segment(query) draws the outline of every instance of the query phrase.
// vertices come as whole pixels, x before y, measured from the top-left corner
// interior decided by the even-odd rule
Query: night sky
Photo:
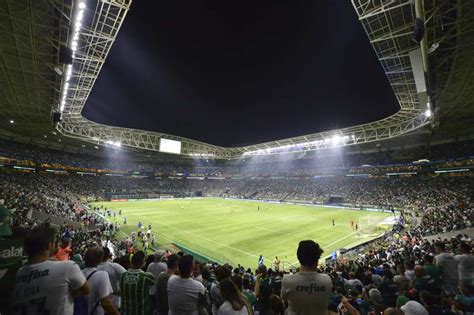
[[[252,144],[365,123],[388,116],[398,110],[398,105],[380,65],[349,0],[235,1],[155,1],[138,0],[134,1],[94,87],[83,112],[87,118],[105,124],[163,132],[223,146]]]

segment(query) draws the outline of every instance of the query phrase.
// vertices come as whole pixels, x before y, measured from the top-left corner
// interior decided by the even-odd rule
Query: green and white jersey
[[[139,269],[130,269],[121,275],[119,285],[122,298],[122,303],[121,314],[126,315],[149,315],[151,306],[150,307],[149,290],[154,284],[156,278],[150,273],[146,273]]]

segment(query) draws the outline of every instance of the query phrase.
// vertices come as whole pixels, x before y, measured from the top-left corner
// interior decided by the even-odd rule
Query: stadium
[[[281,3],[235,4],[207,1],[185,4],[124,0],[1,0],[0,5],[0,314],[473,314],[474,310],[474,258],[473,254],[474,218],[474,1],[429,0],[352,0]]]

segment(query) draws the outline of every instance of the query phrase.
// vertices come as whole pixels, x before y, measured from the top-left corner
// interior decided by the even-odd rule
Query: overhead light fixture
[[[109,141],[105,141],[105,143],[110,145],[113,146],[117,147],[121,147],[121,143],[119,141],[115,141],[107,140]]]
[[[334,135],[331,139],[333,145],[338,145],[341,140],[341,137],[338,135]]]
[[[14,120],[10,120],[10,124],[14,124],[15,123]]]
[[[430,109],[427,109],[425,112],[425,116],[429,118],[430,116],[431,118],[432,113]]]

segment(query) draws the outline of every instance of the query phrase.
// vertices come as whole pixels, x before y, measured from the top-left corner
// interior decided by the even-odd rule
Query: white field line
[[[244,251],[240,249],[224,244],[219,242],[202,236],[185,230],[180,228],[175,227],[171,225],[163,223],[159,224],[162,225],[164,225],[183,232],[202,239],[212,242],[221,246],[229,248],[245,254],[251,256],[259,258],[259,255],[258,255]],[[271,260],[265,259],[263,260],[265,260],[271,263]]]

